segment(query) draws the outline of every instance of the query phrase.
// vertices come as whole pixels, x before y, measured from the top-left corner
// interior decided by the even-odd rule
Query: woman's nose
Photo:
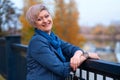
[[[45,18],[43,18],[43,22],[47,22],[47,19]]]

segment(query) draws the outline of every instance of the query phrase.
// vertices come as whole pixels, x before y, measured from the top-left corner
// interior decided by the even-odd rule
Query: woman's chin
[[[50,30],[44,30],[45,32],[50,33],[51,32],[51,28]]]

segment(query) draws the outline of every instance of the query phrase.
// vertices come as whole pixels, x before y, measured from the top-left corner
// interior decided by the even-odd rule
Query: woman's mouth
[[[41,26],[45,27],[49,27],[47,26],[51,25],[51,22],[47,22],[49,23],[45,23]]]

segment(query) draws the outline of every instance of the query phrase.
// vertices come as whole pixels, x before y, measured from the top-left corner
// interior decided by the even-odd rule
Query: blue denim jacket
[[[61,43],[61,48],[63,53],[67,60],[66,62],[63,62],[60,57],[56,50],[54,49],[47,39],[40,35],[36,33],[32,38],[28,46],[27,57],[27,80],[64,80],[65,78],[65,77],[69,76],[70,70],[70,65],[69,61],[72,56],[74,55],[75,51],[80,50],[80,48],[70,44],[62,40],[61,41],[62,45]]]

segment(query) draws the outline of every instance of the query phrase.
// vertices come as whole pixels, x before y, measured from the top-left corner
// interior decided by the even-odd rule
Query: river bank
[[[115,53],[104,54],[100,53],[102,54],[98,54],[102,60],[106,60],[112,62],[116,62],[114,63],[118,62],[116,57]]]

